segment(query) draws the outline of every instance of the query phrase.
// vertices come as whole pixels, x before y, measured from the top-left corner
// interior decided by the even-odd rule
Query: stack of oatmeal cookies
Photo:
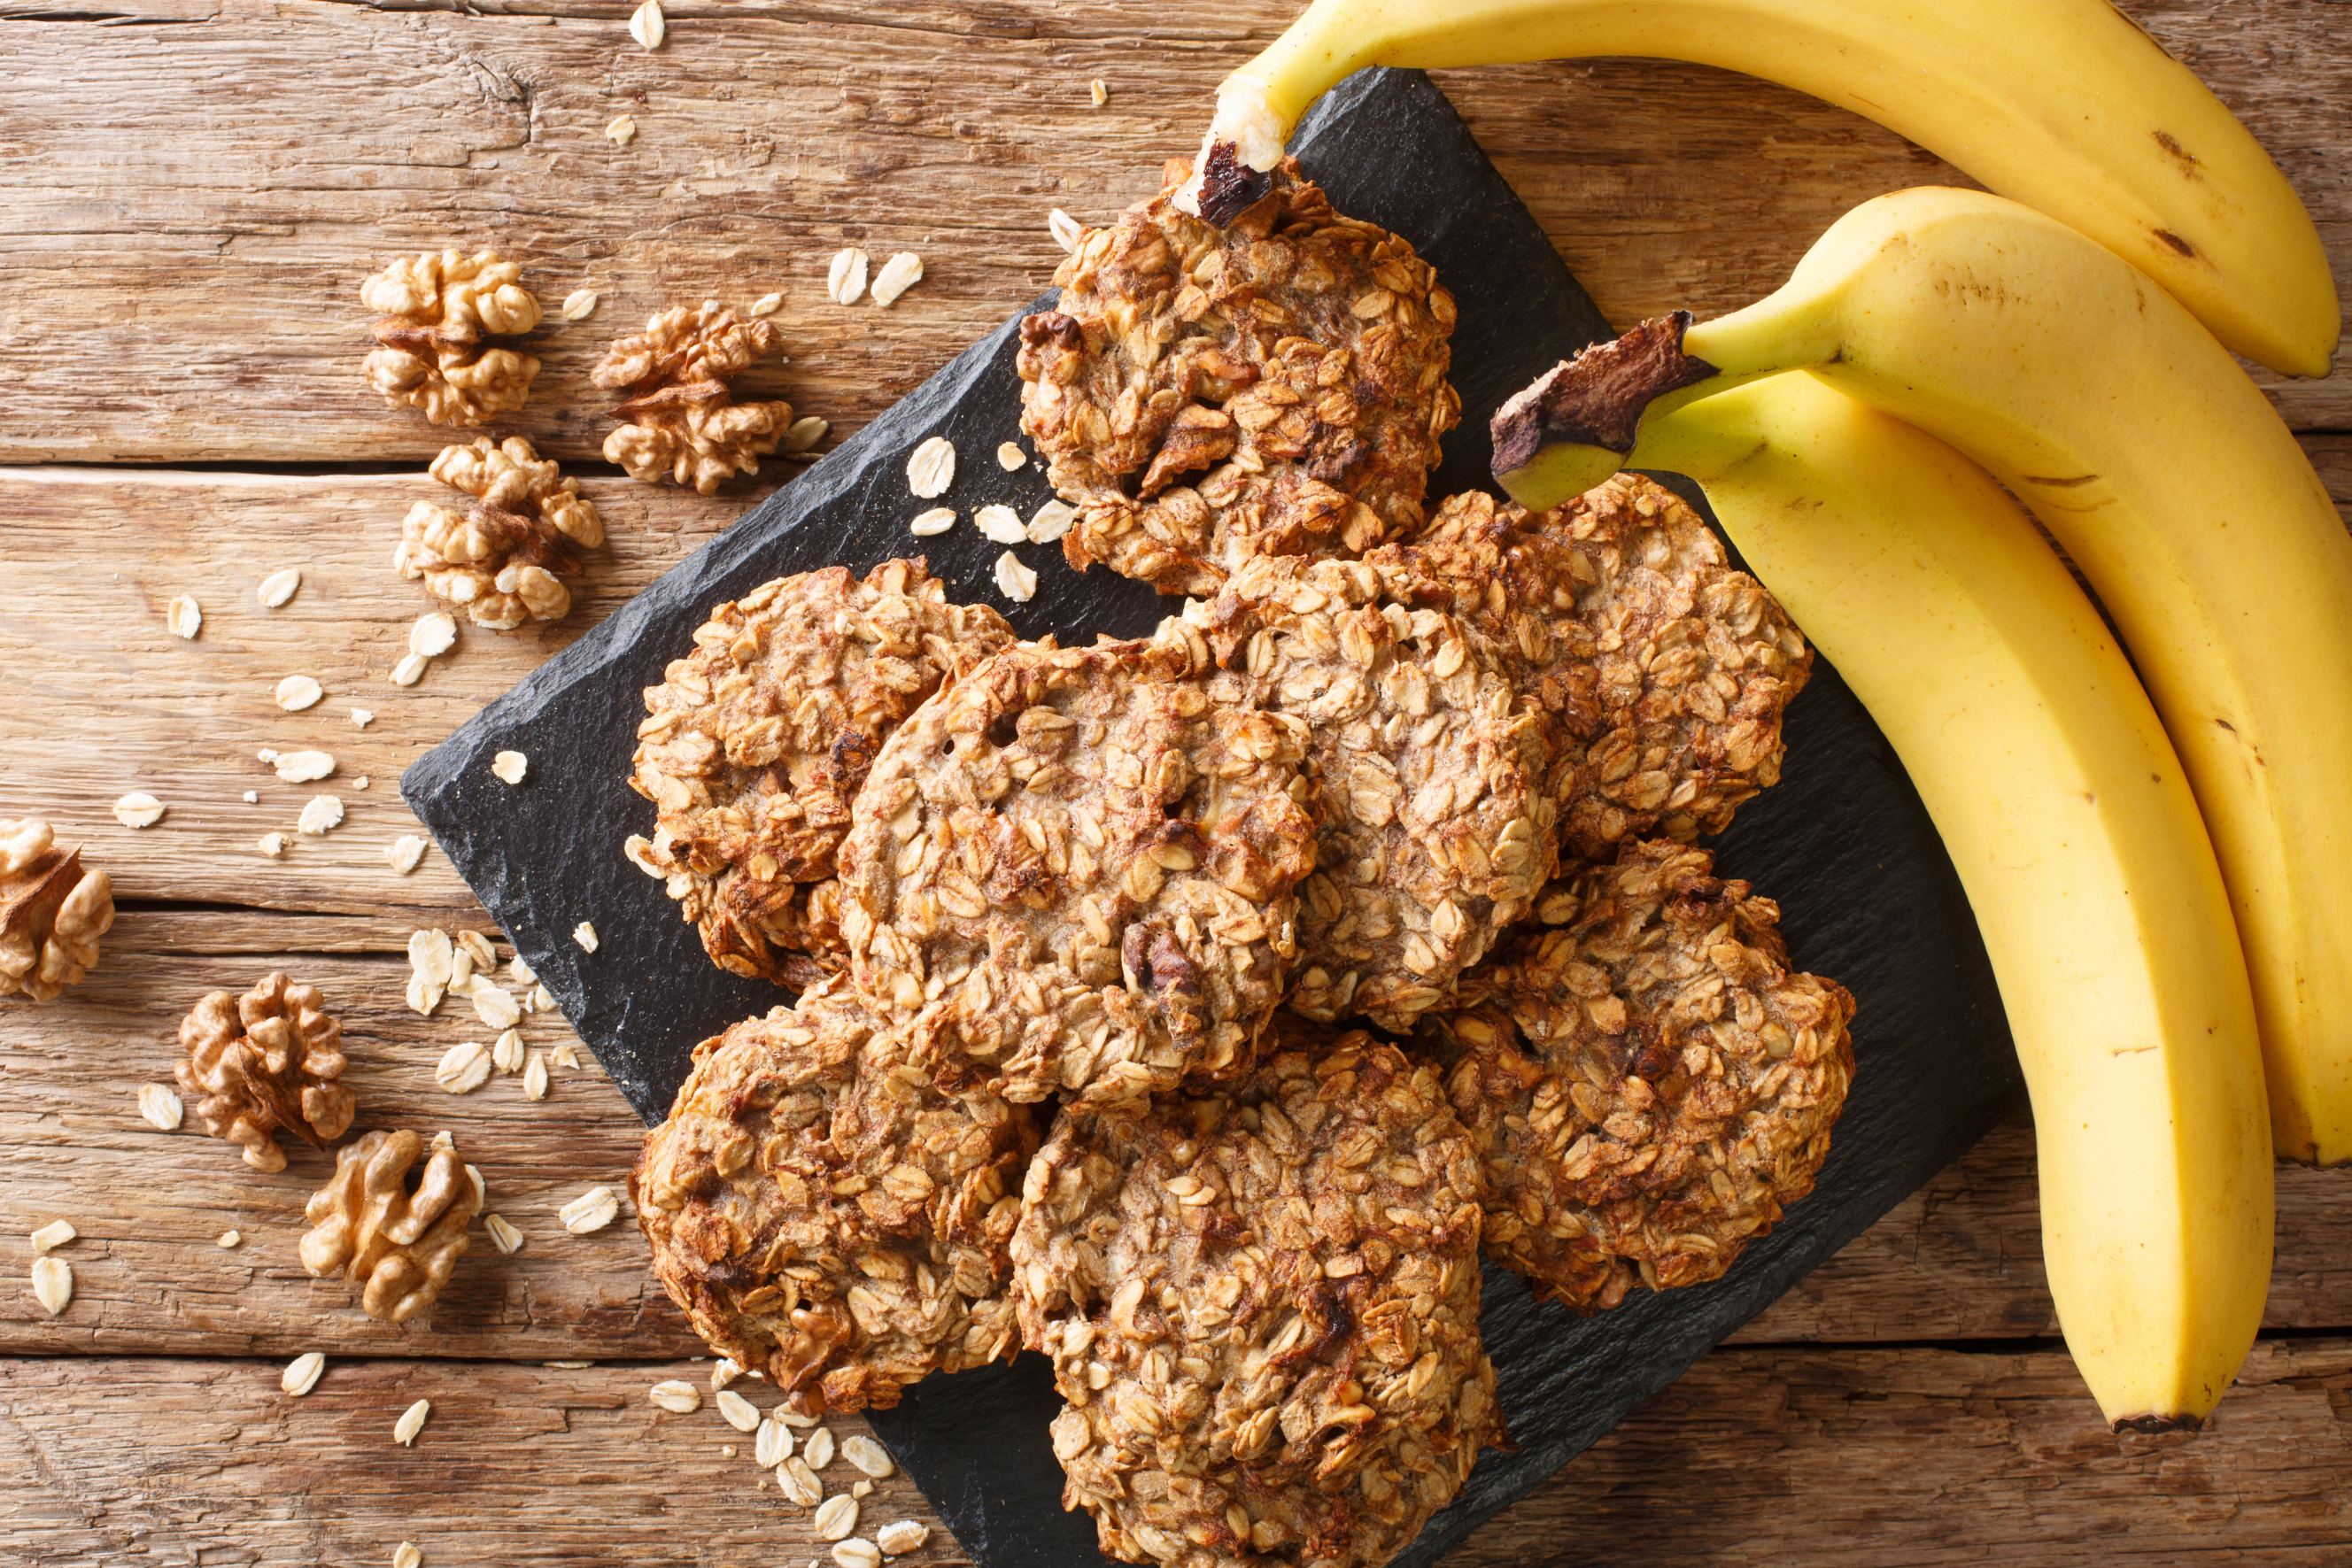
[[[1427,505],[1424,488],[1459,403],[1447,381],[1452,299],[1401,238],[1339,214],[1293,167],[1226,230],[1177,211],[1164,192],[1077,241],[1056,308],[1024,324],[1024,423],[1076,516],[1066,553],[1194,598],[1149,638],[1073,648],[1024,642],[991,610],[952,603],[919,559],[805,573],[719,607],[648,698],[632,782],[657,810],[630,857],[664,881],[718,965],[800,993],[707,1043],[635,1176],[656,1272],[716,1349],[773,1380],[803,1414],[892,1405],[909,1383],[1034,1350],[1051,1356],[1066,1408],[1052,1430],[1070,1502],[1095,1514],[1105,1551],[1138,1563],[1370,1566],[1405,1545],[1504,1432],[1477,1321],[1482,1255],[1575,1312],[1717,1277],[1814,1182],[1853,1071],[1844,989],[1789,967],[1775,908],[1692,844],[1779,776],[1782,716],[1811,668],[1797,629],[1678,498],[1631,476],[1542,517],[1473,494]]]

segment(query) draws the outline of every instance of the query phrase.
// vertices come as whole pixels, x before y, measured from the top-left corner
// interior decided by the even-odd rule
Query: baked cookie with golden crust
[[[1555,799],[1546,791],[1546,743],[1538,723],[1474,636],[1449,612],[1383,601],[1379,575],[1360,562],[1263,557],[1242,563],[1215,601],[1188,608],[1182,628],[1200,636],[1221,666],[1209,689],[1217,703],[1264,709],[1303,722],[1321,810],[1315,872],[1301,889],[1298,965],[1287,1005],[1320,1021],[1360,1015],[1401,1032],[1451,995],[1455,977],[1482,956],[1503,928],[1524,916],[1556,865]]]
[[[852,976],[868,1005],[903,1031],[909,1052],[950,1091],[985,1090],[1025,1103],[1065,1093],[1097,1107],[1247,1076],[1258,1039],[1289,977],[1297,885],[1313,864],[1315,829],[1298,721],[1211,704],[1191,646],[1181,639],[1103,643],[1082,650],[1022,643],[985,662],[916,711],[884,745],[858,800],[839,861]]]
[[[1634,1284],[1660,1290],[1714,1280],[1813,1186],[1853,1076],[1852,996],[1833,981],[1790,970],[1774,904],[1740,882],[1716,879],[1707,851],[1656,840],[1627,845],[1615,861],[1568,873],[1538,902],[1542,926],[1509,937],[1492,962],[1464,978],[1462,1009],[1427,1020],[1423,1035],[1442,1055],[1450,1100],[1478,1147],[1487,1187],[1485,1246],[1490,1257],[1535,1281],[1538,1294],[1584,1311],[1614,1306]]]
[[[667,1119],[648,1133],[632,1186],[657,1278],[714,1349],[769,1376],[797,1412],[812,1415],[895,1406],[903,1388],[934,1371],[971,1368],[1010,1356],[1017,1343],[1005,1251],[1017,1214],[1018,1182],[1038,1143],[1032,1113],[993,1097],[941,1095],[838,980],[702,1043]]]
[[[1275,1052],[1246,1085],[1219,1097],[1164,1100],[1133,1120],[1066,1113],[1029,1169],[1013,1249],[1019,1312],[1027,1344],[1051,1357],[1065,1407],[1051,1428],[1069,1505],[1093,1512],[1107,1553],[1166,1568],[1366,1568],[1388,1562],[1462,1486],[1479,1449],[1500,1436],[1493,1374],[1479,1335],[1479,1172],[1472,1144],[1447,1107],[1436,1071],[1360,1031]]]
[[[1171,200],[1190,169],[1171,162],[1164,189],[1103,228],[1086,230],[1056,274],[1060,301],[1023,321],[1017,367],[1024,384],[1024,428],[1035,441],[1055,490],[1079,512],[1063,544],[1069,562],[1081,570],[1096,561],[1171,593],[1212,594],[1236,563],[1253,554],[1354,554],[1419,528],[1428,471],[1438,463],[1440,437],[1458,421],[1459,401],[1447,380],[1454,303],[1408,244],[1383,228],[1342,215],[1287,160],[1273,172],[1267,193],[1223,231],[1178,208]]]
[[[1781,717],[1810,675],[1811,654],[1798,630],[1759,581],[1732,567],[1706,521],[1671,492],[1638,475],[1620,475],[1573,503],[1537,516],[1478,492],[1448,498],[1419,538],[1370,557],[1393,594],[1449,609],[1473,625],[1552,729],[1559,768],[1559,819],[1566,853],[1572,859],[1606,859],[1622,841],[1655,833],[1679,839],[1722,831],[1738,805],[1778,779],[1783,753]]]
[[[860,579],[838,566],[770,581],[741,599],[719,605],[695,634],[693,652],[668,665],[662,684],[647,689],[630,785],[657,807],[655,833],[628,841],[628,858],[664,883],[721,968],[801,988],[844,964],[832,879],[835,849],[848,830],[850,806],[884,738],[940,686],[1015,640],[1003,618],[986,606],[953,604],[920,559],[881,562]]]

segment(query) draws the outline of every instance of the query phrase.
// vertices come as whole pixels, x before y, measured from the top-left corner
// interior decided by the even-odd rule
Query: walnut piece
[[[362,1306],[373,1318],[398,1324],[433,1301],[470,1242],[469,1225],[480,1206],[480,1197],[454,1145],[434,1148],[419,1174],[415,1169],[426,1152],[425,1141],[414,1131],[372,1132],[340,1151],[335,1175],[307,1203],[304,1215],[313,1227],[299,1241],[299,1259],[313,1276],[323,1277],[339,1270],[362,1287]]]
[[[100,939],[111,926],[116,914],[106,873],[82,869],[79,851],[57,847],[50,825],[34,819],[0,819],[0,997],[21,995],[35,1002],[49,1001],[80,980],[98,958]]]
[[[708,496],[734,474],[756,475],[759,458],[772,454],[794,421],[791,405],[783,401],[736,402],[729,382],[780,346],[782,333],[770,319],[743,319],[714,300],[693,309],[677,306],[652,316],[642,334],[617,339],[591,375],[595,386],[625,392],[625,399],[613,413],[624,423],[606,436],[603,455],[641,481],[687,485]]]
[[[367,280],[360,292],[362,303],[382,315],[373,330],[379,346],[368,354],[365,366],[369,381],[390,402],[415,407],[436,424],[478,425],[522,405],[541,363],[533,355],[485,344],[485,338],[528,333],[539,324],[542,314],[537,299],[519,283],[520,267],[487,250],[467,257],[449,250],[398,260]]]
[[[220,990],[205,996],[184,1019],[178,1035],[186,1057],[175,1064],[174,1075],[183,1092],[198,1101],[197,1113],[209,1134],[242,1146],[245,1163],[263,1172],[281,1171],[288,1161],[274,1134],[285,1130],[321,1148],[348,1130],[355,1111],[355,1093],[338,1081],[345,1066],[339,1022],[325,1011],[317,988],[291,983],[283,973],[270,973],[240,998]]]
[[[569,612],[572,598],[560,575],[579,570],[572,544],[592,549],[604,543],[604,528],[593,505],[579,494],[576,481],[562,476],[557,463],[541,458],[529,440],[511,435],[495,444],[488,437],[443,449],[429,466],[431,476],[476,498],[462,514],[431,502],[417,502],[405,517],[394,564],[404,578],[422,579],[432,593],[464,611],[474,623],[495,630],[511,630],[531,621],[555,621]]]

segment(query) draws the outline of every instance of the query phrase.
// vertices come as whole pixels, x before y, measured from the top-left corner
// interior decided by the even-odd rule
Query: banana
[[[2251,970],[2278,1151],[2290,1157],[2334,1164],[2352,1157],[2352,538],[2293,435],[2236,362],[2187,311],[2124,261],[2055,222],[1996,195],[1932,187],[1898,193],[1860,205],[1821,237],[1780,290],[1747,309],[1683,330],[1687,317],[1655,320],[1556,370],[1513,399],[1496,418],[1497,477],[1527,506],[1547,505],[1588,487],[1623,461],[1647,462],[1645,418],[1744,378],[1808,367],[1834,387],[1952,444],[2004,482],[2069,552],[2115,620],[2185,766],[2217,851]]]
[[[1993,481],[1950,447],[1801,373],[1767,378],[1691,403],[1643,427],[1643,461],[1698,481],[1739,551],[1861,698],[1904,762],[1960,873],[1990,956],[2032,1101],[2039,1150],[2042,1246],[2059,1320],[2077,1365],[2109,1421],[2140,1430],[2194,1424],[2212,1409],[2254,1342],[2270,1276],[2273,1227],[2271,1149],[2247,971],[2213,851],[2173,749],[2121,651],[2055,554]]]
[[[1597,56],[1645,56],[1706,64],[1772,80],[1872,118],[1951,162],[1983,184],[2067,222],[2155,277],[2234,350],[2289,374],[2327,374],[2340,330],[2340,309],[2319,235],[2302,202],[2253,137],[2193,75],[2102,0],[1318,0],[1270,47],[1226,78],[1198,168],[1219,177],[1192,208],[1227,222],[1254,184],[1235,165],[1269,169],[1305,110],[1355,68],[1375,65],[1437,68]]]

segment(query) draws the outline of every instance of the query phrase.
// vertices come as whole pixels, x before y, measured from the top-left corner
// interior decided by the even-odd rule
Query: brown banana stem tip
[[[1209,145],[1202,172],[1197,212],[1203,221],[1223,229],[1267,193],[1272,183],[1268,173],[1252,169],[1240,159],[1233,143],[1220,140]]]
[[[1595,344],[1551,369],[1504,403],[1491,421],[1495,472],[1508,473],[1524,467],[1546,447],[1570,442],[1625,455],[1633,448],[1642,414],[1653,399],[1719,374],[1716,367],[1682,352],[1683,337],[1694,318],[1685,310],[1643,321],[1615,340]]]

